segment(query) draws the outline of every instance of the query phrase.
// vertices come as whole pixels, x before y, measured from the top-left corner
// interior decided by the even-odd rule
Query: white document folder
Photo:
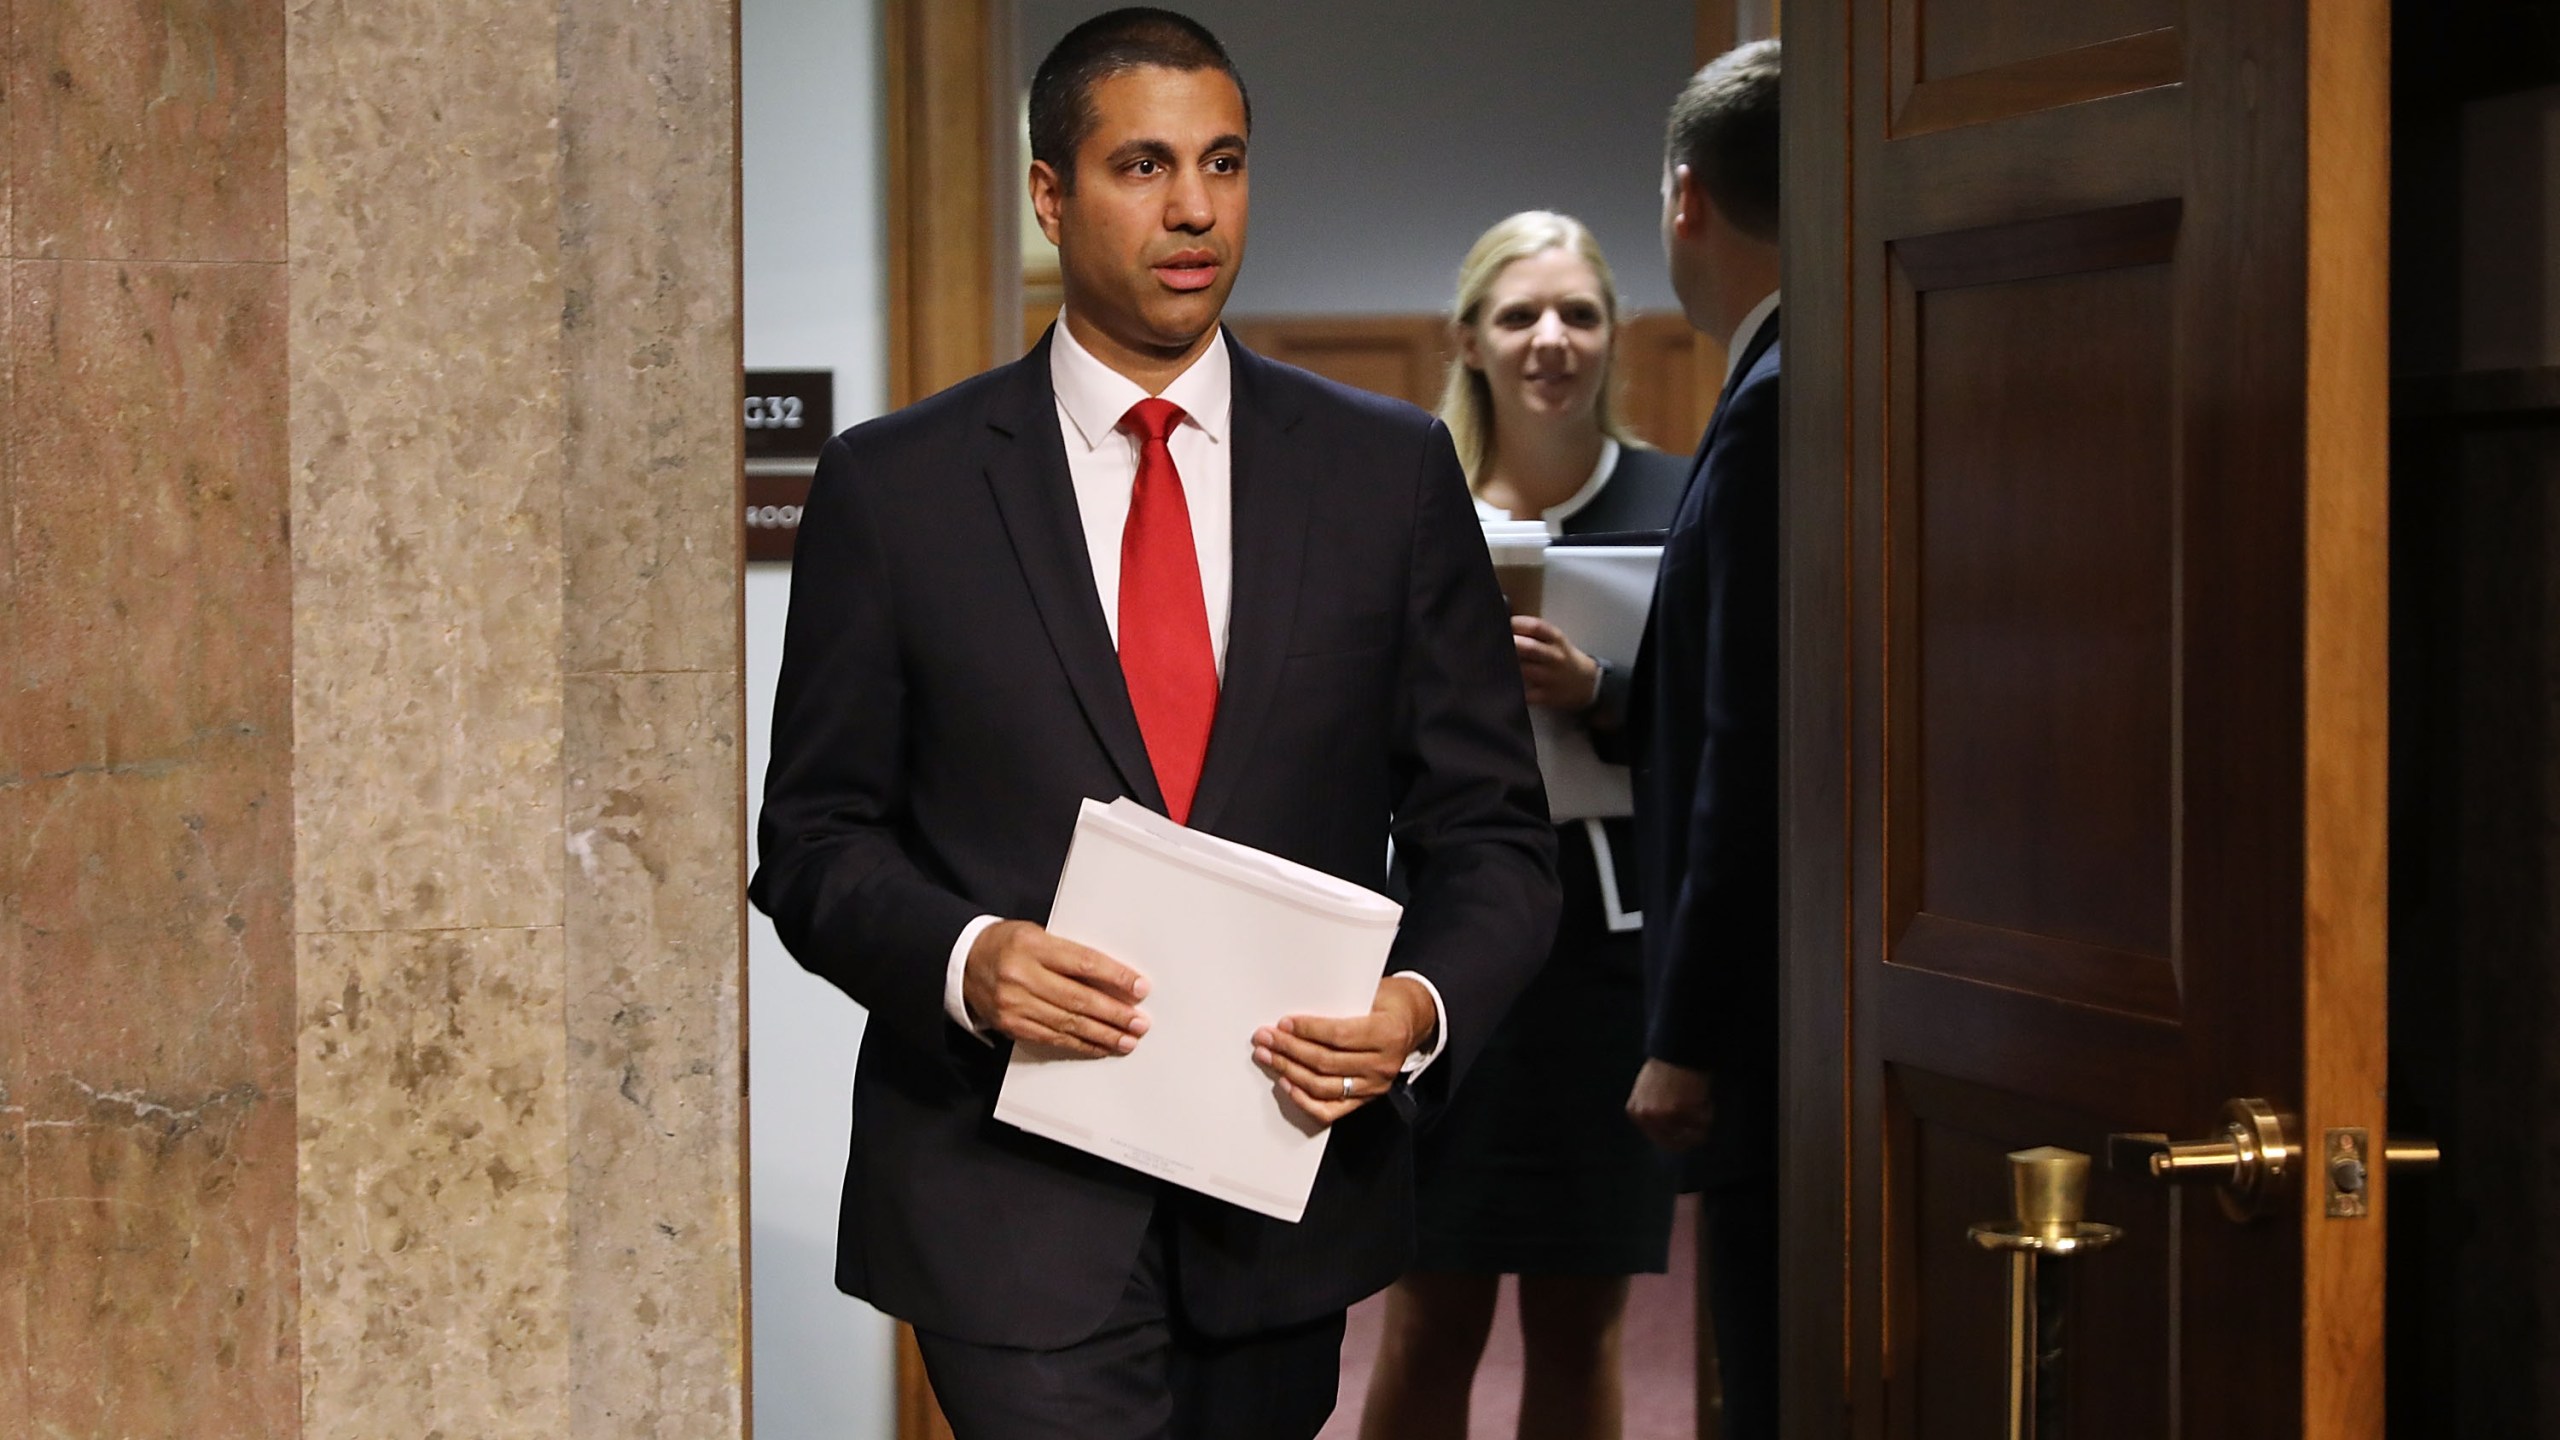
[[[1566,543],[1546,551],[1542,614],[1585,652],[1622,666],[1633,665],[1642,636],[1662,551],[1660,546],[1576,545]],[[1627,816],[1632,810],[1629,771],[1600,759],[1579,720],[1533,706],[1532,721],[1552,819],[1559,821]]]
[[[1130,1055],[1091,1059],[1016,1047],[994,1113],[999,1121],[1292,1224],[1301,1218],[1330,1134],[1277,1095],[1274,1079],[1252,1059],[1252,1034],[1290,1015],[1357,1016],[1369,1013],[1400,920],[1401,906],[1383,896],[1296,863],[1186,828],[1124,798],[1106,806],[1088,799],[1081,809],[1048,925],[1051,932],[1114,957],[1147,977],[1150,1029]]]

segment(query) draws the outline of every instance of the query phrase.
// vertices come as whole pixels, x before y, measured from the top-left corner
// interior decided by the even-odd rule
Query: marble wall
[[[291,1435],[297,1411],[292,748],[282,3],[1,3],[0,207],[7,299],[0,335],[7,398],[0,416],[0,865],[0,1417],[0,1430],[41,1435]]]
[[[729,1],[295,0],[287,40],[293,376],[292,440],[304,1434],[722,1436],[743,1430],[740,790],[735,13]]]
[[[735,19],[733,0],[0,0],[0,919],[0,1431],[69,1436],[731,1436],[744,1421]]]
[[[744,1153],[744,704],[737,48],[736,0],[562,0],[560,41],[565,404],[564,499],[565,913],[572,1251],[567,1293],[573,1375],[570,1434],[710,1439],[741,1434],[747,1357]]]

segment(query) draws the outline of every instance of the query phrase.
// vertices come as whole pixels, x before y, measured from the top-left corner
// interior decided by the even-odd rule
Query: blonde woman
[[[1643,979],[1628,822],[1574,821],[1557,827],[1566,909],[1547,965],[1497,1030],[1451,1106],[1422,1133],[1417,1150],[1420,1242],[1415,1267],[1389,1291],[1386,1332],[1363,1413],[1362,1440],[1454,1440],[1467,1434],[1468,1396],[1504,1274],[1517,1275],[1526,1369],[1516,1435],[1528,1440],[1618,1436],[1622,1409],[1621,1332],[1629,1275],[1665,1269],[1674,1189],[1672,1171],[1624,1115],[1625,1096],[1643,1060]],[[1619,309],[1611,271],[1589,230],[1571,217],[1536,210],[1511,216],[1487,230],[1464,258],[1451,326],[1455,354],[1440,407],[1485,517],[1545,520],[1552,535],[1660,531],[1669,524],[1687,474],[1685,462],[1644,447],[1618,420],[1613,389]],[[1529,701],[1606,731],[1624,711],[1624,671],[1599,664],[1547,621],[1520,615],[1511,622]]]

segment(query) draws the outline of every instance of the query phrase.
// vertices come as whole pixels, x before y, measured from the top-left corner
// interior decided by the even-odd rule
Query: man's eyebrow
[[[1112,168],[1117,169],[1141,159],[1151,159],[1169,168],[1175,163],[1175,152],[1168,142],[1155,139],[1139,139],[1125,142],[1110,153],[1105,162]]]
[[[1220,136],[1210,142],[1203,150],[1204,155],[1228,151],[1242,152],[1248,148],[1247,138],[1239,134],[1229,133]]]

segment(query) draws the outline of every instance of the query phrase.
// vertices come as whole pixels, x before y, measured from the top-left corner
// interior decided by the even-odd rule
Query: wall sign
[[[832,371],[750,371],[746,372],[744,399],[745,455],[749,460],[815,458],[826,440],[834,434]]]
[[[744,487],[745,558],[751,562],[792,560],[802,510],[811,484],[811,475],[805,467],[796,473],[779,475],[748,473]]]
[[[744,394],[744,453],[746,461],[743,491],[744,550],[747,561],[790,561],[817,454],[834,432],[832,371],[747,371]]]

